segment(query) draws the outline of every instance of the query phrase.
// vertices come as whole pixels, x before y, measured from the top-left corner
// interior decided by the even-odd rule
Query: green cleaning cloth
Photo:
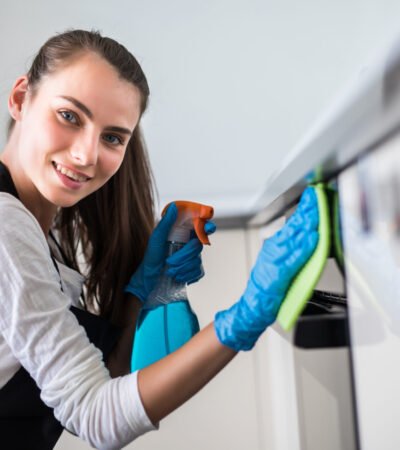
[[[339,269],[343,272],[344,268],[344,259],[342,239],[341,233],[340,218],[339,202],[338,193],[335,191],[333,191],[333,202],[333,217],[332,221],[333,233],[333,244],[335,259],[338,265]]]
[[[292,282],[278,313],[277,319],[284,330],[289,331],[293,326],[305,307],[307,302],[311,298],[314,289],[321,275],[327,260],[330,250],[330,222],[327,196],[323,184],[319,183],[313,187],[317,197],[319,217],[319,227],[318,225],[319,238],[318,243],[311,257]]]

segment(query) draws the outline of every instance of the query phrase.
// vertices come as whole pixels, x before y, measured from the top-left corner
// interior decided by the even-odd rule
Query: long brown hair
[[[116,323],[120,321],[124,298],[124,287],[142,259],[154,222],[154,207],[155,185],[140,127],[138,123],[128,144],[123,162],[116,174],[101,188],[71,207],[60,209],[56,217],[53,228],[58,236],[68,264],[77,270],[82,271],[81,258],[83,255],[86,293],[84,302],[87,309],[96,310],[101,315]],[[40,49],[28,72],[28,82],[33,94],[44,75],[51,74],[68,64],[69,60],[80,53],[89,51],[94,52],[102,57],[116,69],[120,77],[130,82],[139,89],[141,96],[141,115],[145,111],[148,102],[149,90],[146,78],[138,62],[125,47],[114,40],[103,36],[98,31],[68,30],[50,38]],[[8,135],[12,133],[14,122],[11,118],[8,128]]]

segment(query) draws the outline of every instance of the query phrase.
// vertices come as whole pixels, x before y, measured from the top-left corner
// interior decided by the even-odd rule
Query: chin
[[[64,195],[54,195],[54,193],[49,195],[45,195],[45,198],[52,204],[57,207],[65,208],[74,206],[75,205],[84,197],[78,196],[80,197],[75,197]]]
[[[60,201],[57,205],[58,207],[65,208],[71,207],[77,204],[81,199],[77,199],[79,200],[64,201]]]

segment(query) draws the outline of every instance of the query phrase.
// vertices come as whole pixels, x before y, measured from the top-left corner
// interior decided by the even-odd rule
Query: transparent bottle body
[[[187,296],[186,283],[176,281],[171,277],[165,275],[165,269],[164,269],[155,287],[148,297],[143,307],[145,309],[150,309],[160,305],[165,305],[174,302],[187,300]],[[173,254],[186,244],[181,242],[168,241],[167,257]]]

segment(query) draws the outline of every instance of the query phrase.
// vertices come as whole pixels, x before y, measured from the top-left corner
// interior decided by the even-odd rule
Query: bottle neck
[[[171,230],[168,237],[168,241],[173,242],[187,243],[190,239],[191,230],[193,229],[192,221],[191,220],[181,221],[183,222],[174,225]]]

